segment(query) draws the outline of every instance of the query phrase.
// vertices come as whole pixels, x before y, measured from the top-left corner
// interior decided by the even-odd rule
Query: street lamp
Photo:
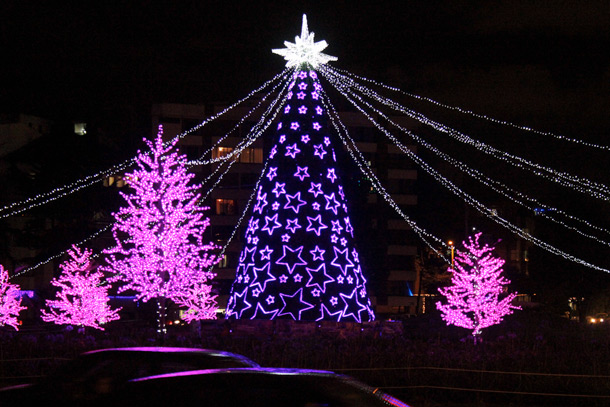
[[[451,250],[451,267],[453,271],[454,269],[454,253],[455,249],[454,242],[452,241],[448,241],[448,244]]]

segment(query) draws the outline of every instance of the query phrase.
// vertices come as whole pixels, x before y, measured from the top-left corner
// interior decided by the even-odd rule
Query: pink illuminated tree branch
[[[108,303],[108,291],[110,286],[102,284],[104,277],[102,272],[95,270],[91,262],[91,251],[87,249],[82,251],[75,246],[68,252],[70,258],[60,266],[62,272],[60,276],[51,281],[52,285],[59,288],[55,300],[46,300],[48,310],[41,311],[43,321],[52,322],[59,325],[66,324],[93,328],[104,330],[101,325],[119,319],[118,309],[111,309]]]
[[[448,304],[436,303],[437,307],[442,312],[442,317],[447,323],[471,330],[476,343],[482,329],[500,323],[504,316],[512,314],[514,309],[521,309],[511,304],[516,295],[514,292],[503,296],[504,287],[511,282],[502,276],[504,260],[493,256],[491,247],[486,244],[481,247],[479,240],[481,233],[477,233],[474,237],[469,237],[468,242],[463,242],[466,251],[457,251],[451,286],[439,289],[440,293],[446,298]]]
[[[203,233],[209,225],[209,219],[204,217],[203,212],[206,208],[199,206],[200,195],[197,191],[201,185],[189,183],[195,175],[186,171],[186,156],[180,154],[174,149],[177,139],[165,146],[162,137],[163,131],[161,125],[155,141],[144,140],[151,151],[138,154],[136,169],[126,175],[127,184],[131,191],[121,193],[127,204],[114,214],[116,220],[113,231],[116,246],[104,251],[108,256],[104,270],[113,274],[110,281],[123,283],[118,292],[133,291],[137,298],[145,302],[156,298],[159,309],[159,319],[158,330],[165,331],[164,316],[166,299],[191,307],[198,303],[204,310],[210,304],[201,297],[210,294],[200,287],[216,276],[209,269],[221,259],[209,252],[218,248],[213,243],[203,244]]]
[[[182,294],[174,296],[173,301],[180,306],[188,308],[181,318],[188,323],[197,320],[217,319],[217,314],[216,313],[218,308],[216,300],[217,296],[212,294],[211,289],[212,287],[208,284],[201,283],[197,284],[194,284],[187,288]]]
[[[0,263],[0,326],[8,325],[12,326],[15,330],[18,330],[19,321],[18,320],[18,314],[27,307],[21,306],[21,299],[19,296],[19,286],[8,282],[9,277],[7,269],[6,271]]]

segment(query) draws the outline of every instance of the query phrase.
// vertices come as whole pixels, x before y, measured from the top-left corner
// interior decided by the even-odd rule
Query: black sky
[[[485,111],[515,117],[534,117],[575,116],[608,123],[607,114],[610,71],[610,7],[606,1],[563,2],[488,1],[336,1],[314,2],[179,1],[171,2],[132,1],[71,2],[5,0],[1,7],[0,41],[3,62],[0,68],[2,73],[1,110],[30,112],[42,115],[90,115],[104,109],[158,102],[202,102],[208,100],[235,100],[283,68],[283,60],[269,51],[299,33],[302,13],[308,13],[311,31],[329,43],[328,53],[339,57],[336,66],[364,75],[400,85],[407,90]],[[577,115],[573,109],[584,110]]]
[[[606,1],[520,1],[516,0],[478,1],[226,1],[33,1],[3,0],[0,5],[0,112],[29,113],[52,119],[85,120],[97,123],[111,133],[139,141],[150,134],[150,104],[163,102],[198,103],[213,101],[234,102],[285,68],[283,59],[271,53],[271,48],[279,48],[299,34],[302,14],[307,13],[310,30],[330,44],[325,53],[339,57],[334,66],[393,85],[405,90],[499,118],[591,142],[610,144],[610,4]],[[572,146],[543,142],[527,146],[529,151],[545,150],[553,168],[575,170],[585,159],[572,157]],[[492,134],[500,142],[520,144],[508,137]],[[605,181],[607,176],[592,166],[589,172]]]

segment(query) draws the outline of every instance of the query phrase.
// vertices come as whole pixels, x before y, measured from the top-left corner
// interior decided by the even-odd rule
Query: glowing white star
[[[336,61],[337,57],[327,55],[321,52],[328,46],[327,42],[323,40],[318,42],[314,42],[314,33],[308,30],[306,15],[304,13],[303,18],[301,36],[295,36],[295,43],[283,42],[286,48],[280,49],[272,49],[273,53],[283,56],[287,62],[286,67],[297,67],[303,64],[310,64],[314,69],[321,65],[325,64],[330,61]]]

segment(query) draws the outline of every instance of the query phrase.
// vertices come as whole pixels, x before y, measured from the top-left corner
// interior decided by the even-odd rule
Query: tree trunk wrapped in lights
[[[196,192],[201,186],[189,183],[195,175],[187,172],[185,156],[174,150],[177,138],[165,147],[162,138],[161,125],[155,142],[145,140],[151,151],[139,154],[137,161],[138,168],[126,175],[127,185],[134,192],[120,192],[128,204],[114,214],[116,220],[113,231],[116,246],[104,251],[109,255],[104,270],[113,274],[109,281],[123,283],[118,292],[134,291],[137,300],[148,301],[155,298],[158,308],[158,334],[166,333],[165,323],[167,300],[189,307],[190,320],[210,317],[217,306],[208,289],[201,289],[216,275],[208,270],[221,259],[209,252],[218,248],[212,243],[203,244],[203,233],[209,225],[209,219],[203,215],[204,207],[199,206],[200,194]]]
[[[477,233],[474,237],[469,237],[468,242],[463,242],[466,251],[457,251],[452,277],[452,286],[440,288],[439,292],[446,298],[448,304],[436,303],[437,307],[442,312],[442,317],[447,323],[471,330],[476,345],[479,336],[484,328],[500,323],[504,316],[512,314],[514,309],[521,309],[511,303],[516,296],[515,292],[503,296],[504,287],[511,282],[502,276],[504,260],[492,255],[493,249],[486,244],[481,247],[479,240],[481,233]]]

